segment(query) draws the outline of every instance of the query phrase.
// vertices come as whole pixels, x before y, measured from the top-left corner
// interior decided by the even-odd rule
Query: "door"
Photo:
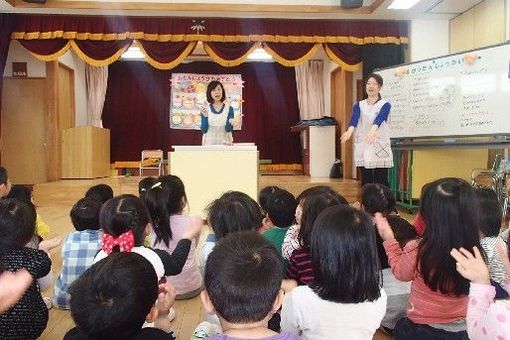
[[[336,157],[342,160],[343,166],[343,172],[344,178],[349,179],[353,178],[353,151],[352,138],[343,145],[340,142],[340,137],[347,129],[351,115],[353,100],[352,79],[353,81],[352,72],[347,72],[339,67],[331,72],[331,106],[333,115],[339,123],[339,127],[336,131]]]
[[[48,181],[54,181],[60,179],[62,174],[62,131],[75,126],[75,114],[74,71],[61,63],[56,61],[47,63],[47,74],[49,85],[49,95],[50,111],[48,114],[48,141]]]
[[[46,79],[28,78],[24,79],[4,78],[2,98],[1,133],[0,145],[2,154],[1,163],[8,171],[12,182],[18,184],[34,184],[47,182],[47,173],[46,150],[47,145],[46,118],[48,113]]]

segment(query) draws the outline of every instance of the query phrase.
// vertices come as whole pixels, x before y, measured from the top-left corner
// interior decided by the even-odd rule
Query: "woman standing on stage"
[[[223,85],[218,81],[212,81],[208,84],[206,94],[207,98],[207,102],[201,112],[201,129],[203,133],[202,145],[231,145],[233,141],[232,131],[239,123],[238,119],[234,118],[234,112],[233,108],[225,103],[226,96]]]
[[[362,186],[367,183],[379,183],[388,186],[388,168],[393,168],[393,155],[391,150],[390,137],[390,132],[388,122],[388,118],[391,108],[391,104],[387,101],[381,98],[380,91],[383,85],[383,80],[380,75],[373,73],[367,78],[366,89],[369,98],[354,104],[352,114],[348,130],[341,137],[341,142],[344,143],[350,139],[356,128],[354,143],[354,156],[356,166],[361,168],[361,181]]]

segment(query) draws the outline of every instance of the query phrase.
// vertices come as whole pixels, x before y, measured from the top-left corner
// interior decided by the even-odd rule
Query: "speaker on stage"
[[[341,0],[341,7],[344,8],[358,8],[363,6],[363,0]]]
[[[41,4],[45,4],[46,2],[46,0],[22,0],[25,2],[30,3]]]

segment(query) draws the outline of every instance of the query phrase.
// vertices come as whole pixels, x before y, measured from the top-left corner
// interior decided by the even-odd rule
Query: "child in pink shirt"
[[[478,248],[473,247],[474,255],[463,248],[451,250],[452,257],[457,261],[457,270],[462,276],[471,281],[469,295],[469,302],[467,316],[468,334],[471,340],[492,339],[510,339],[510,301],[506,300],[493,301],[496,293],[494,286],[490,285],[490,277],[489,270]],[[510,272],[510,263],[508,255],[508,249],[498,247],[497,249],[507,272]],[[510,280],[503,281],[503,288],[510,292]]]
[[[167,251],[168,253],[172,253],[185,232],[192,226],[203,225],[201,218],[197,216],[189,216],[182,213],[187,204],[187,200],[184,185],[178,176],[166,175],[160,177],[142,196],[153,220],[153,225],[154,231],[151,236],[153,248]],[[167,277],[167,279],[176,289],[176,299],[187,299],[198,295],[202,289],[203,283],[195,258],[195,250],[200,236],[200,232],[192,239],[189,254],[181,273],[177,275]]]
[[[456,271],[455,262],[449,255],[450,249],[457,246],[469,247],[479,246],[479,216],[478,203],[473,189],[466,181],[456,178],[443,178],[428,184],[422,189],[420,213],[426,226],[422,239],[411,241],[402,250],[385,217],[378,212],[374,218],[387,255],[389,263],[396,278],[403,281],[412,281],[407,312],[407,316],[397,322],[393,334],[395,340],[408,339],[418,340],[435,338],[448,339],[468,339],[466,329],[466,316],[468,300],[469,282]]]

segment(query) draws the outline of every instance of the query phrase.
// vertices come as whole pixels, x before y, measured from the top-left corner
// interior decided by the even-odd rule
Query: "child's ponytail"
[[[158,181],[148,189],[144,197],[144,201],[151,217],[153,222],[153,228],[156,235],[155,243],[163,241],[167,247],[172,237],[172,231],[171,231],[169,218],[170,214],[167,208],[168,190]]]

